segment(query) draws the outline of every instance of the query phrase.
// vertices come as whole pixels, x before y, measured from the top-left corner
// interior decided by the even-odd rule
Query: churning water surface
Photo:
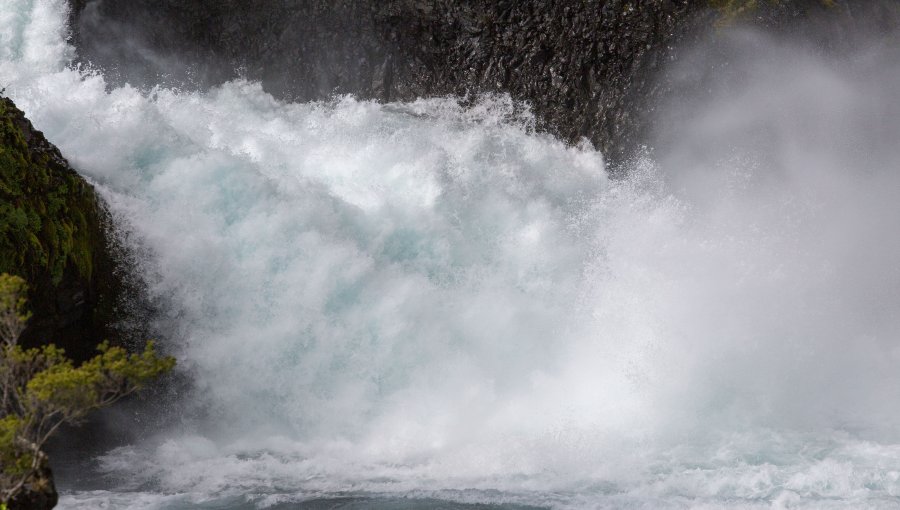
[[[872,53],[870,66],[854,69],[741,34],[767,57],[744,59],[742,79],[699,100],[684,96],[659,123],[666,149],[634,160],[625,179],[608,179],[601,155],[586,143],[575,148],[534,130],[526,109],[504,96],[489,96],[466,108],[450,97],[384,105],[343,96],[327,102],[290,104],[274,100],[258,84],[237,80],[204,92],[109,86],[101,73],[70,67],[65,0],[0,0],[0,85],[106,199],[153,300],[163,304],[158,322],[192,389],[168,411],[172,423],[86,463],[99,479],[95,487],[73,486],[63,479],[61,508],[315,508],[537,506],[559,508],[900,508],[900,158],[897,153],[899,68]]]

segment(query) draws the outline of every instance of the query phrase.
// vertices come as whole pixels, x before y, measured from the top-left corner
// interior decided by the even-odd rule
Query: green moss
[[[48,274],[52,285],[58,286],[68,272],[73,272],[76,279],[90,280],[93,269],[92,233],[87,215],[95,214],[97,204],[94,194],[79,176],[54,161],[50,154],[30,150],[21,126],[21,115],[9,101],[0,99],[0,271],[25,275],[30,281],[38,281]]]
[[[792,4],[796,4],[800,0],[709,0],[709,5],[719,11],[719,16],[715,24],[720,27],[731,25],[736,21],[750,16],[759,11],[762,6],[776,7],[775,8]],[[816,4],[829,8],[834,7],[836,0],[810,0],[805,3]]]

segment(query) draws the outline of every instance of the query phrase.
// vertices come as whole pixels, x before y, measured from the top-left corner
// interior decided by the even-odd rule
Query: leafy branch
[[[145,387],[150,381],[170,371],[175,365],[174,357],[158,355],[153,342],[148,342],[143,352],[130,354],[122,348],[103,342],[98,347],[99,355],[78,366],[52,343],[39,348],[24,349],[17,343],[30,316],[26,309],[26,283],[20,278],[2,273],[0,277],[0,510],[25,491],[37,491],[49,482],[41,475],[49,461],[42,448],[63,424],[77,424],[92,411],[108,406]]]

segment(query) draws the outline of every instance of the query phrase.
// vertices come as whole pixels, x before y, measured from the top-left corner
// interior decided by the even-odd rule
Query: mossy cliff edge
[[[83,360],[95,354],[95,345],[109,335],[108,325],[118,288],[106,230],[108,220],[104,208],[93,187],[76,173],[58,151],[9,99],[0,98],[0,271],[21,276],[29,282],[29,302],[34,315],[23,337],[23,344],[32,346],[54,341],[75,359]]]

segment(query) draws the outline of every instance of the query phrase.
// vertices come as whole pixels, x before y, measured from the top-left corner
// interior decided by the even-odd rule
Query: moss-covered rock
[[[109,334],[107,326],[118,288],[106,233],[107,215],[94,189],[71,168],[60,153],[8,98],[0,98],[0,271],[23,276],[30,284],[29,300],[34,316],[23,337],[24,344],[35,345],[51,341],[63,347],[75,358],[84,359],[94,354],[96,344]]]

